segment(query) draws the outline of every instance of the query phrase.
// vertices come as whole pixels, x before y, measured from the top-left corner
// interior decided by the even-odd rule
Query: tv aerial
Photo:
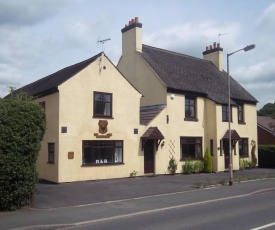
[[[110,38],[104,39],[100,39],[100,37],[99,35],[97,43],[101,45],[102,51],[104,51],[104,45],[107,41],[112,40]]]
[[[227,33],[222,33],[218,34],[218,41],[220,44],[220,36],[229,34]]]

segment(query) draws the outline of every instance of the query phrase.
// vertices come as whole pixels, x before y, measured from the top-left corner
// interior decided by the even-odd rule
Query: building
[[[40,178],[58,183],[76,181],[127,177],[136,171],[137,175],[164,174],[169,173],[167,168],[170,157],[174,157],[178,163],[178,173],[186,160],[202,160],[206,148],[210,149],[213,159],[213,171],[223,171],[229,168],[229,152],[227,75],[222,68],[222,48],[216,43],[205,51],[202,59],[149,46],[142,44],[142,25],[136,17],[122,31],[122,55],[116,68],[103,52],[87,60],[68,67],[23,87],[19,90],[36,97],[35,101],[45,109],[47,120],[47,128],[37,164]],[[240,158],[249,159],[251,150],[250,142],[257,139],[257,123],[256,106],[257,100],[232,78],[231,96],[233,168],[238,171]]]
[[[210,148],[213,158],[214,171],[223,171],[229,168],[229,147],[228,116],[228,80],[227,73],[223,71],[222,65],[223,49],[216,42],[203,52],[203,59],[197,58],[142,44],[142,24],[136,18],[131,20],[122,30],[122,54],[117,67],[124,75],[144,96],[141,100],[141,106],[165,105],[161,113],[149,125],[158,128],[164,135],[166,145],[161,152],[155,153],[155,173],[161,173],[164,167],[162,161],[163,155],[172,154],[178,161],[184,163],[185,159],[201,160],[206,148]],[[251,158],[251,141],[257,140],[257,124],[256,106],[257,100],[236,81],[231,77],[231,123],[233,158],[233,168],[238,171],[240,158]]]
[[[257,119],[258,140],[258,144],[261,145],[275,145],[275,119],[274,119],[270,117],[262,116],[258,116]]]

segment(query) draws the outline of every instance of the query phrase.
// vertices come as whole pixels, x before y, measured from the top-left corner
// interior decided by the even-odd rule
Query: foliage
[[[255,167],[255,164],[252,160],[248,159],[240,159],[240,163],[239,161],[240,166],[240,170],[246,169],[250,169]]]
[[[212,171],[212,157],[208,148],[206,148],[205,154],[203,159],[204,165],[204,172],[207,173],[211,173]]]
[[[256,142],[257,141],[251,140],[251,144],[252,148],[251,150],[252,160],[251,164],[252,162],[252,167],[256,167],[256,166],[258,162],[258,160],[256,156]]]
[[[204,168],[204,165],[203,161],[197,161],[199,160],[193,161],[190,159],[186,159],[185,163],[182,166],[182,173],[186,174],[197,173],[203,172]]]
[[[40,143],[44,135],[46,125],[46,121],[44,111],[37,105],[32,102],[13,99],[0,99],[0,181],[0,210],[13,210],[19,208],[28,202],[34,190],[38,177],[35,164],[37,159],[40,148]]]
[[[259,166],[259,167],[264,168],[275,168],[275,145],[259,145],[258,148]]]
[[[273,103],[267,103],[267,104],[263,106],[263,108],[258,111],[258,115],[261,116],[267,116],[271,117],[275,119],[275,102]]]
[[[9,88],[9,92],[10,92],[8,96],[7,96],[9,99],[13,99],[27,101],[33,101],[35,98],[34,97],[29,95],[25,92],[20,90],[16,90],[16,88],[11,86],[7,87]]]
[[[171,174],[175,174],[175,173],[177,169],[177,164],[178,164],[175,158],[174,157],[173,155],[172,158],[171,156],[169,162],[168,166],[168,170]]]
[[[136,177],[136,176],[138,172],[134,170],[130,173],[130,177]]]

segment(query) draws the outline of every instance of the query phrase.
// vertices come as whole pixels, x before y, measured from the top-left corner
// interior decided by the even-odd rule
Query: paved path
[[[128,178],[104,180],[55,184],[39,183],[37,186],[38,193],[34,197],[32,206],[33,208],[42,209],[73,206],[117,200],[139,197],[161,194],[172,193],[193,190],[197,185],[207,184],[224,183],[228,184],[229,172],[218,172],[220,173],[204,174],[197,174],[185,175],[181,174],[171,175],[146,176],[133,178]],[[240,180],[267,178],[271,177],[275,178],[275,169],[254,169],[250,170],[238,171],[234,172],[234,183],[238,183]]]

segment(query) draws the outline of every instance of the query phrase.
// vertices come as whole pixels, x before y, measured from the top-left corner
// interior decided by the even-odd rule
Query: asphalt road
[[[275,222],[275,179],[261,180],[233,184],[235,186],[218,186],[205,189],[194,189],[176,192],[131,198],[126,198],[121,200],[105,201],[95,203],[75,205],[75,206],[44,209],[27,208],[13,213],[0,213],[0,229],[18,229],[22,230],[31,229],[251,229],[271,224],[270,228],[258,228],[261,229],[275,229],[275,225],[271,225]]]

